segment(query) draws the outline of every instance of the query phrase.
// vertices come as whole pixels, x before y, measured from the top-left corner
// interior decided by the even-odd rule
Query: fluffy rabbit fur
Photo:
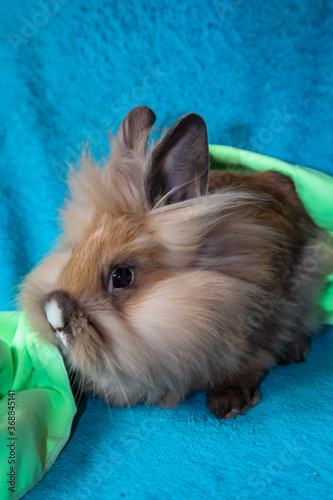
[[[246,174],[221,171],[209,173],[209,159],[206,125],[200,116],[191,113],[180,118],[155,146],[146,147],[155,118],[153,111],[142,105],[126,115],[116,138],[112,140],[112,155],[103,170],[83,154],[80,172],[73,171],[69,181],[71,196],[63,213],[63,246],[55,253],[47,257],[32,271],[23,284],[21,298],[31,326],[45,338],[59,346],[68,365],[79,374],[85,391],[94,393],[114,405],[135,405],[142,402],[157,403],[165,407],[173,406],[195,391],[207,391],[209,409],[220,418],[231,418],[259,402],[258,387],[265,372],[277,364],[302,361],[307,353],[310,336],[318,331],[321,319],[316,303],[327,273],[333,269],[332,242],[325,231],[317,227],[305,210],[290,179],[274,171]]]

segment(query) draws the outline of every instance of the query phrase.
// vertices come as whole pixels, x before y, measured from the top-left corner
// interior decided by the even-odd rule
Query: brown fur
[[[80,172],[73,171],[70,180],[72,196],[63,212],[64,224],[63,248],[70,246],[71,251],[56,253],[45,259],[27,278],[22,288],[22,303],[32,327],[49,340],[59,345],[68,364],[80,374],[83,388],[116,405],[132,405],[142,402],[173,406],[194,390],[207,390],[209,408],[220,417],[233,417],[258,402],[258,386],[264,373],[278,363],[303,360],[309,337],[319,329],[320,315],[316,302],[326,275],[333,267],[332,241],[325,232],[316,226],[300,202],[292,182],[281,174],[272,171],[255,174],[220,172],[212,173],[208,185],[208,144],[205,124],[197,114],[186,115],[169,130],[157,145],[147,150],[147,139],[156,115],[148,108],[140,107],[129,113],[122,124],[116,139],[112,139],[113,155],[102,170],[84,155]],[[65,345],[61,343],[45,316],[44,307],[53,298],[63,312]],[[134,270],[134,279],[129,287],[109,290],[112,270],[122,266]]]

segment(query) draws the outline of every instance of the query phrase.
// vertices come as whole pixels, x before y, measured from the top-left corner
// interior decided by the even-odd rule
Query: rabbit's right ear
[[[146,150],[147,140],[152,127],[156,119],[155,113],[147,106],[138,106],[130,111],[126,116],[121,124],[120,128],[117,135],[117,141],[127,150],[136,152],[143,155]]]
[[[146,192],[150,207],[155,207],[161,199],[164,204],[171,204],[197,197],[207,193],[209,169],[209,160],[208,141],[206,124],[202,117],[194,113],[190,113],[180,118],[166,134],[153,150],[149,159],[150,164],[146,184]]]

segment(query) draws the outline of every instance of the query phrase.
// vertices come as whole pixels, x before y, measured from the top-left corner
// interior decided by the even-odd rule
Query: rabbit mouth
[[[44,312],[51,329],[55,334],[55,335],[62,343],[68,349],[73,339],[72,320],[75,314],[75,308],[73,303],[68,294],[61,290],[56,290],[49,295],[44,304]]]

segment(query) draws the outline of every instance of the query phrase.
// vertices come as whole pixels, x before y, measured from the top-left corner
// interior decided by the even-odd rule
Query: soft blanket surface
[[[141,406],[131,409],[108,408],[99,400],[90,398],[75,434],[53,467],[40,484],[26,496],[26,500],[93,499],[119,499],[123,498],[155,500],[159,499],[216,498],[235,500],[270,499],[307,499],[332,498],[332,383],[333,329],[315,339],[306,363],[274,369],[261,386],[262,403],[236,420],[220,421],[207,410],[204,394],[197,394],[175,409],[166,410]]]
[[[107,154],[107,128],[114,132],[129,109],[140,104],[148,104],[157,113],[157,126],[171,125],[181,115],[195,110],[207,121],[210,143],[224,144],[257,152],[333,174],[332,158],[333,86],[333,4],[324,0],[278,0],[245,2],[241,0],[181,0],[175,3],[166,0],[128,1],[86,0],[3,0],[0,4],[0,45],[2,94],[0,101],[0,172],[0,309],[13,309],[15,289],[22,278],[50,248],[57,233],[57,211],[65,194],[66,162],[77,161],[84,141],[89,140],[97,158]],[[228,422],[220,422],[207,411],[204,394],[195,395],[175,410],[140,407],[132,409],[109,409],[100,401],[91,398],[74,436],[44,480],[26,496],[31,499],[110,498],[199,498],[332,498],[332,398],[333,388],[332,369],[333,331],[315,338],[307,363],[275,369],[265,380],[262,387],[262,402],[244,416]]]

